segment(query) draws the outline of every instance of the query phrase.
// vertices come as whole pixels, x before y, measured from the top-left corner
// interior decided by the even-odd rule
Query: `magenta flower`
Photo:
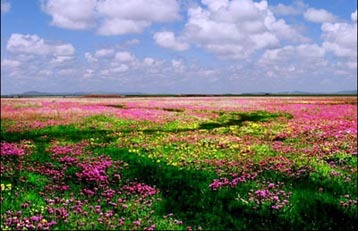
[[[262,198],[263,198],[270,194],[271,193],[267,190],[257,190],[255,193],[256,195]]]

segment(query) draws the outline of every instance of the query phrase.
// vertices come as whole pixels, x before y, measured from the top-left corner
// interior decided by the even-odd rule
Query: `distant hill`
[[[357,95],[357,89],[353,90],[349,90],[333,92],[312,92],[296,91],[274,92],[253,92],[233,94],[234,93],[218,94],[150,94],[139,92],[107,92],[103,91],[85,92],[75,92],[71,93],[67,92],[62,92],[52,93],[36,91],[28,91],[20,94],[16,94],[0,95],[3,97],[34,97],[57,96],[80,96],[89,97],[93,96],[98,97],[119,96],[123,97],[124,96],[155,96],[189,96],[187,97],[194,96],[253,96],[286,95]]]
[[[340,91],[336,93],[338,94],[353,94],[357,95],[358,92],[357,89],[356,90],[344,91]]]
[[[19,95],[28,96],[39,96],[54,95],[52,94],[43,92],[33,91],[27,91],[29,92],[25,92]]]

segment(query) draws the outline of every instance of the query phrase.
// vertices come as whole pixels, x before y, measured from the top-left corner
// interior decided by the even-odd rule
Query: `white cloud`
[[[115,35],[134,34],[141,33],[144,29],[150,25],[150,22],[146,21],[137,21],[125,19],[117,18],[111,18],[109,19],[105,19],[104,21],[99,28],[98,27],[97,33],[101,35]]]
[[[296,15],[300,14],[300,11],[296,9],[292,6],[290,6],[279,3],[279,4],[273,7],[272,8],[273,12],[278,15]]]
[[[124,72],[135,66],[137,64],[137,60],[136,56],[131,53],[127,51],[117,51],[111,47],[106,49],[102,49],[96,50],[93,55],[89,52],[84,52],[84,56],[88,63],[92,65],[91,67],[92,73],[85,73],[86,77],[92,76],[95,71],[99,72],[102,71],[101,74],[108,73],[105,75],[109,75],[111,73],[117,73]]]
[[[97,6],[97,12],[105,17],[111,18],[115,18],[126,19],[136,21],[166,22],[175,20],[179,18],[178,11],[179,10],[177,2],[174,0],[130,0],[132,1],[124,0],[105,0],[103,1],[98,1]]]
[[[186,69],[186,67],[182,60],[177,60],[175,59],[171,61],[172,66],[175,72],[183,73]]]
[[[134,54],[128,51],[123,50],[117,51],[114,49],[102,49],[94,52],[94,56],[89,52],[85,52],[85,57],[92,65],[83,71],[83,77],[87,79],[91,79],[95,76],[99,76],[103,79],[116,79],[118,75],[122,76],[121,73],[126,73],[126,76],[137,76],[137,75],[145,77],[146,75],[159,74],[167,71],[166,67],[171,64],[164,65],[165,61],[156,59],[152,57],[146,57],[141,60],[137,58]],[[103,53],[110,53],[102,50],[113,50],[115,54],[107,57],[97,57],[96,54]],[[171,72],[173,72],[175,68],[171,68]]]
[[[71,56],[56,56],[49,62],[52,64],[62,64],[67,62],[73,60],[73,57]]]
[[[31,35],[27,34],[28,35],[18,34],[16,33],[11,35],[7,43],[6,49],[14,55],[19,59],[24,59],[24,61],[28,61],[37,57],[44,58],[50,60],[49,64],[59,65],[64,64],[74,59],[75,48],[71,44],[61,43],[55,43],[51,41],[46,41],[42,38],[35,34]]]
[[[67,29],[81,30],[90,28],[95,26],[95,9],[97,2],[96,0],[48,0],[42,2],[42,10],[46,13],[52,16],[52,20],[51,23],[52,25]]]
[[[87,62],[93,63],[98,61],[98,59],[93,56],[93,55],[88,52],[87,51],[84,55],[86,60],[87,60]]]
[[[297,15],[304,13],[304,12],[308,6],[308,5],[301,1],[293,1],[295,2],[291,5],[287,5],[280,3],[277,5],[270,7],[271,10],[278,16]]]
[[[357,58],[357,23],[353,22],[352,24],[344,23],[325,23],[321,26],[323,42],[323,47],[328,51],[333,52],[336,56],[341,57],[346,57]]]
[[[352,21],[357,22],[357,10],[351,14],[351,17]]]
[[[143,59],[143,64],[147,66],[151,66],[155,64],[155,59],[148,57],[147,57]]]
[[[10,37],[7,43],[6,49],[10,52],[17,54],[30,54],[44,56],[50,55],[53,56],[72,56],[75,52],[75,48],[71,44],[59,43],[54,43],[50,41],[46,41],[42,38],[35,34],[31,35],[27,34],[27,35],[15,33],[10,36]]]
[[[76,72],[77,71],[73,68],[65,68],[61,69],[55,73],[61,76],[74,76],[74,75]]]
[[[172,69],[168,63],[164,60],[160,60],[150,57],[145,57],[142,62],[141,66],[138,66],[137,68],[147,74],[158,74],[166,72],[168,69],[172,70]]]
[[[83,30],[95,27],[98,34],[103,35],[116,35],[140,33],[153,23],[169,22],[179,19],[179,6],[176,0],[112,0],[44,0],[42,4],[42,10],[51,16],[52,20],[51,24],[63,28],[77,30]]]
[[[92,69],[88,68],[84,70],[83,77],[85,79],[89,79],[93,77],[94,76],[94,72],[96,72]]]
[[[280,65],[278,66],[288,66],[284,63],[297,63],[297,61],[307,63],[324,58],[325,50],[321,47],[316,44],[303,44],[296,46],[285,46],[281,48],[266,50],[259,61],[258,63],[271,65],[275,63]]]
[[[115,51],[113,50],[115,49],[99,49],[101,50],[96,50],[95,55],[96,58],[108,58],[112,57]]]
[[[202,0],[202,3],[208,6],[208,8],[212,11],[216,11],[222,9],[220,8],[224,8],[228,6],[229,2],[228,0]]]
[[[128,65],[124,64],[121,64],[117,67],[115,67],[111,69],[111,72],[115,73],[119,73],[128,71],[129,68]]]
[[[53,75],[53,71],[49,70],[45,70],[47,69],[43,70],[40,70],[38,73],[38,75],[43,76],[52,76]]]
[[[318,87],[321,81],[327,78],[337,81],[337,85],[331,84],[330,88],[335,89],[339,84],[346,85],[347,90],[351,87],[347,83],[352,82],[356,82],[356,73],[357,69],[356,52],[352,48],[348,49],[351,52],[343,52],[342,46],[344,45],[336,42],[330,43],[331,47],[327,47],[327,42],[323,42],[323,45],[315,44],[302,44],[294,46],[290,45],[279,48],[266,50],[258,61],[254,65],[260,74],[273,80],[275,79],[288,83],[291,87],[295,86],[297,91],[299,83],[304,84],[300,86],[307,88],[313,87],[317,84]],[[333,58],[327,54],[332,51],[337,57],[332,59]],[[297,84],[292,83],[295,80]],[[340,79],[344,76],[344,80]]]
[[[36,35],[32,35],[26,34],[28,35],[18,34],[16,33],[11,35],[7,43],[6,49],[11,52],[16,53],[27,53],[41,55],[48,53],[48,49],[47,48],[43,49],[45,46],[46,48],[45,43],[43,39]]]
[[[281,41],[298,42],[306,42],[309,40],[303,36],[293,27],[289,25],[282,19],[277,20],[271,10],[270,10],[266,1],[256,2],[249,0],[234,0],[230,1],[222,0],[206,0],[202,2],[204,7],[197,6],[188,9],[188,20],[182,33],[176,38],[174,33],[169,31],[156,33],[153,38],[160,46],[176,50],[183,50],[188,48],[190,43],[192,43],[224,58],[242,59],[247,58],[260,49],[278,47]]]
[[[319,75],[319,72],[324,72],[324,70],[328,68],[328,63],[325,57],[325,49],[316,44],[302,44],[295,46],[290,45],[275,49],[266,50],[261,57],[257,63],[257,69],[265,73],[264,75],[271,77],[289,78],[313,76]]]
[[[165,31],[163,32],[159,32],[155,33],[153,37],[156,43],[161,46],[167,48],[172,49],[178,51],[183,51],[188,49],[189,47],[189,45],[187,43],[179,41],[181,40],[176,38],[173,32],[169,32]]]
[[[137,39],[130,39],[132,40],[127,40],[125,43],[125,45],[136,45],[140,43],[141,42]]]
[[[134,59],[136,59],[134,55],[129,52],[125,51],[120,51],[122,52],[117,52],[115,55],[114,61],[115,59],[115,61],[124,62],[132,62],[136,60]]]
[[[38,81],[44,77],[53,76],[73,76],[77,70],[72,68],[75,61],[75,49],[72,44],[55,41],[46,40],[35,34],[34,35],[13,33],[9,38],[6,45],[7,53],[7,58],[2,61],[2,71],[7,77],[15,78],[18,80]]]
[[[2,59],[1,62],[1,67],[5,69],[9,69],[7,68],[11,69],[19,67],[21,64],[21,62],[17,60],[6,59]]]
[[[316,23],[335,22],[337,19],[338,18],[329,12],[323,9],[319,9],[309,8],[304,14],[304,18],[309,21]]]
[[[11,8],[11,4],[7,1],[5,1],[1,0],[1,11],[2,13],[6,13],[10,11]]]

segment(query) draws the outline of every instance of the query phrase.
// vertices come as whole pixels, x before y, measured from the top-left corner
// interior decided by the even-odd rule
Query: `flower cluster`
[[[21,211],[15,213],[9,210],[6,214],[5,225],[5,229],[28,230],[49,230],[57,223],[54,221],[50,221],[46,220],[42,214],[36,215],[35,215],[28,217],[21,216]]]
[[[1,186],[1,190],[0,191],[10,191],[12,188],[12,184],[3,184],[2,182]]]
[[[293,223],[306,220],[310,213],[301,208],[316,208],[321,199],[329,199],[330,205],[341,211],[347,222],[356,215],[357,169],[357,110],[355,98],[335,97],[216,97],[134,98],[103,99],[78,98],[74,99],[1,99],[1,120],[3,140],[0,144],[1,152],[1,206],[1,229],[104,229],[145,230],[183,228],[200,230],[202,225],[188,220],[197,212],[208,221],[221,213],[229,216],[227,220],[232,221],[237,214],[236,204],[249,213],[241,213],[245,225],[254,224],[250,212],[258,212],[263,216],[264,226],[269,222],[274,226],[272,214],[289,212],[281,217],[287,219],[298,215]],[[165,200],[179,200],[169,204],[174,205],[186,201],[189,213],[180,213],[180,219],[175,219],[173,214],[158,216],[158,206],[162,195],[158,188],[165,190]],[[342,223],[328,213],[324,217],[327,224],[317,218],[312,224],[325,225],[314,229],[335,228],[334,222]],[[307,206],[299,206],[300,197],[311,192],[312,186],[320,191],[312,194]],[[185,182],[184,188],[165,177],[157,177],[164,173],[177,174],[179,182]],[[209,202],[210,206],[203,205],[201,200],[193,201],[181,195],[194,194],[191,199],[201,196]],[[146,166],[145,172],[153,173],[151,177],[143,176],[140,166]],[[71,132],[79,130],[78,137],[67,135],[68,128]],[[19,137],[30,137],[35,141],[20,141]],[[206,186],[200,189],[196,175]],[[239,195],[237,199],[243,203],[237,204],[232,195]],[[233,223],[227,223],[221,227],[232,228]],[[58,130],[63,131],[63,136],[55,137]],[[41,211],[35,211],[38,206],[44,207]],[[181,206],[172,211],[183,211]]]
[[[151,186],[140,183],[133,182],[129,185],[126,185],[122,188],[126,194],[130,194],[137,193],[141,195],[142,195],[143,198],[152,196],[156,194],[157,194],[157,190],[152,187]]]
[[[1,142],[0,145],[0,150],[1,148],[0,155],[3,156],[18,156],[20,157],[24,155],[25,154],[25,150],[23,148],[19,147],[19,145],[15,143]]]
[[[78,178],[78,179],[83,180],[86,182],[92,182],[100,184],[101,183],[106,183],[108,179],[108,175],[106,173],[106,169],[110,167],[112,165],[112,161],[110,157],[103,155],[95,159],[93,158],[88,159],[82,162],[78,163],[78,166],[82,168],[81,172],[79,172],[75,174]]]
[[[248,201],[253,203],[255,204],[253,208],[256,209],[268,206],[272,209],[275,210],[279,210],[288,205],[289,204],[289,200],[292,194],[292,192],[288,192],[288,193],[281,189],[285,186],[283,182],[279,182],[277,183],[270,183],[265,187],[261,189],[255,190],[250,190],[248,193]]]

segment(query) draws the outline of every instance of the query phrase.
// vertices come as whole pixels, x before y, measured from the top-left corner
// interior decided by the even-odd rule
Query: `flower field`
[[[355,230],[357,225],[357,97],[156,97],[140,97],[136,98],[51,98],[1,99],[1,230],[44,229],[57,230],[231,230]]]

